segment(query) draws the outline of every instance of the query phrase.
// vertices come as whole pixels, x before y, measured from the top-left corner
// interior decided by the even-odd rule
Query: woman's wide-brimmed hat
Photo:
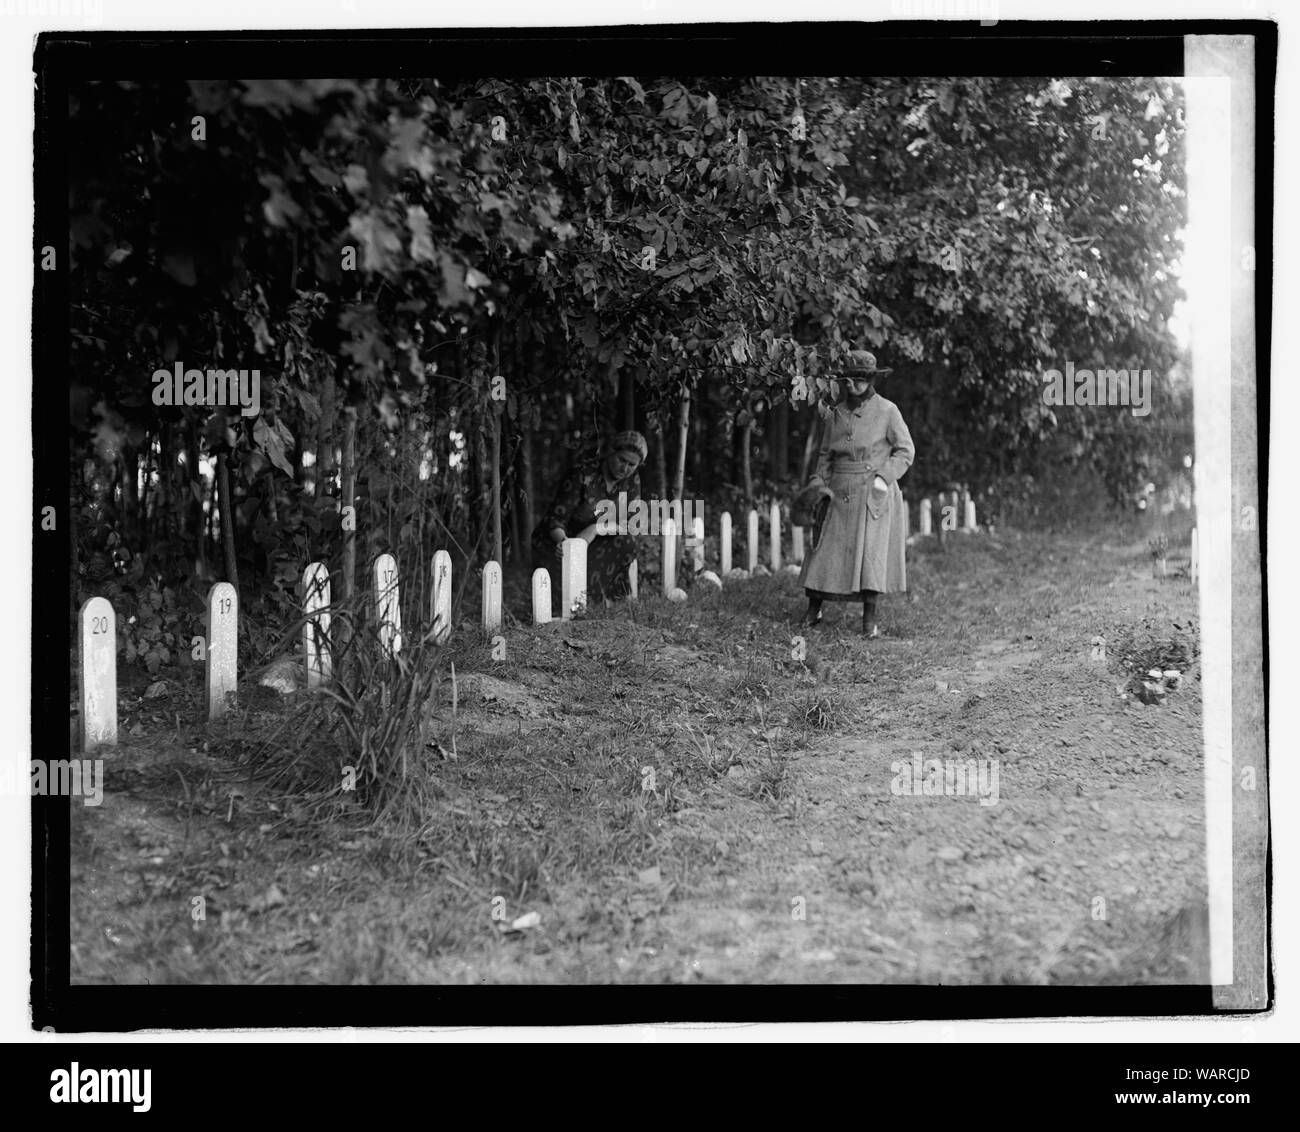
[[[818,511],[826,506],[833,494],[828,487],[821,485],[808,485],[799,491],[791,502],[791,521],[793,525],[812,529],[819,517]]]
[[[626,430],[616,434],[610,442],[609,448],[611,452],[629,451],[636,453],[641,463],[647,459],[648,447],[643,435],[633,430]]]
[[[849,354],[849,359],[844,372],[848,375],[857,376],[886,375],[893,372],[892,367],[881,368],[876,365],[876,356],[872,352],[865,350],[851,350]]]

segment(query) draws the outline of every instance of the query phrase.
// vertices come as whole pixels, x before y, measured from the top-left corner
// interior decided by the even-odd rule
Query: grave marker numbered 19
[[[233,585],[221,581],[210,588],[207,605],[207,649],[205,695],[209,720],[218,719],[227,712],[227,693],[237,693],[237,661],[238,595]]]

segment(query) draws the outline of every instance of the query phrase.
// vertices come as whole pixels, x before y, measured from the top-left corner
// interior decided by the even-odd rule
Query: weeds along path
[[[430,708],[443,755],[430,755],[430,810],[416,829],[386,828],[341,808],[327,816],[294,798],[232,784],[201,736],[158,723],[156,705],[136,704],[143,730],[111,757],[105,806],[73,813],[73,975],[82,982],[763,982],[1091,983],[1203,979],[1204,945],[1200,691],[1194,655],[1196,594],[1184,579],[1153,580],[1142,546],[1060,535],[954,538],[945,554],[913,548],[911,601],[892,597],[882,607],[883,641],[862,642],[853,607],[828,608],[826,628],[808,634],[802,660],[792,622],[802,605],[794,578],[759,578],[674,604],[651,598],[558,626],[512,628],[504,661],[466,632],[454,647],[459,697],[454,720],[445,693]],[[1183,663],[1183,682],[1157,707],[1122,698],[1125,659]],[[932,762],[960,761],[986,798],[924,792]],[[903,768],[917,768],[916,792],[903,794]],[[1107,659],[1092,658],[1095,636],[1106,637]],[[203,896],[208,918],[193,920],[193,897]]]

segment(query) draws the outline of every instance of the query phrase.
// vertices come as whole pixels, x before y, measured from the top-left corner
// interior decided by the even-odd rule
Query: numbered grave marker
[[[704,539],[705,531],[703,518],[698,516],[693,519],[692,526],[693,539],[692,558],[693,572],[699,574],[704,570],[705,562]]]
[[[677,532],[675,522],[671,519],[665,519],[662,525],[662,537],[663,541],[662,554],[662,581],[664,597],[669,597],[676,588],[677,558]]]
[[[921,501],[920,508],[920,534],[924,536],[928,536],[932,534],[932,506],[930,498],[926,498]]]
[[[445,550],[435,552],[431,568],[433,584],[431,607],[431,618],[435,643],[442,644],[448,640],[451,630],[452,564],[449,553]]]
[[[79,622],[79,661],[80,729],[82,752],[88,752],[102,745],[115,745],[117,741],[116,646],[115,614],[110,602],[101,596],[86,601],[81,608]]]
[[[536,626],[551,622],[553,617],[552,608],[551,583],[549,572],[544,568],[538,568],[534,570],[532,577],[532,600],[533,622]]]
[[[205,686],[208,719],[215,720],[227,712],[227,693],[237,693],[237,641],[238,595],[233,585],[222,581],[211,588],[208,597],[206,681]]]
[[[773,501],[770,508],[769,536],[770,552],[770,564],[773,574],[779,573],[781,566],[781,514],[779,502]]]
[[[374,588],[380,645],[391,658],[401,649],[401,624],[397,565],[392,555],[383,553],[374,562]]]
[[[724,578],[729,575],[732,569],[732,519],[729,512],[723,512],[720,519],[720,573]]]
[[[581,538],[567,538],[562,545],[561,597],[562,601],[561,618],[567,620],[587,608],[587,541]]]
[[[330,646],[330,583],[328,569],[320,562],[309,564],[303,574],[304,606],[307,617],[303,631],[307,687],[311,688],[328,681],[333,673]]]
[[[757,568],[759,551],[758,545],[759,531],[759,517],[756,509],[751,509],[748,517],[747,568],[752,577]]]
[[[502,626],[502,576],[500,564],[494,561],[489,561],[484,568],[482,579],[482,623],[484,631],[488,633],[495,633]]]
[[[665,519],[663,523],[663,597],[671,597],[672,591],[677,589],[677,524],[670,519]]]

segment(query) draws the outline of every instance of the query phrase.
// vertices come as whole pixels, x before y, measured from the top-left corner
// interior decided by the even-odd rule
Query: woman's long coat
[[[855,409],[837,406],[823,422],[823,434],[816,470],[809,484],[828,487],[832,494],[816,545],[804,560],[800,583],[813,595],[829,599],[856,599],[863,591],[892,592],[906,590],[904,503],[897,482],[911,464],[915,453],[910,433],[896,404],[876,394]],[[888,485],[882,490],[873,486],[877,474]]]

